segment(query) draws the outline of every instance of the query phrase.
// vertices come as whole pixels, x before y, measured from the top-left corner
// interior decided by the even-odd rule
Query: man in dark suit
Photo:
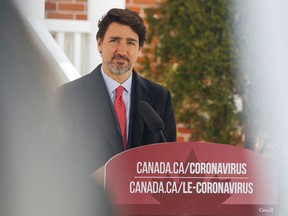
[[[59,88],[55,105],[56,110],[52,115],[52,124],[47,133],[49,138],[47,151],[52,152],[48,162],[54,169],[47,173],[52,196],[48,192],[48,197],[53,197],[46,202],[63,215],[78,215],[85,211],[87,215],[112,215],[113,210],[105,198],[106,194],[101,184],[95,184],[94,177],[102,176],[101,172],[106,162],[117,154],[132,148],[149,144],[163,142],[158,133],[150,131],[140,114],[138,105],[140,101],[145,101],[151,105],[163,120],[165,127],[163,132],[168,142],[176,141],[176,129],[174,113],[170,94],[168,90],[140,76],[133,68],[144,44],[146,33],[146,28],[141,17],[133,11],[120,9],[111,9],[98,24],[97,43],[98,49],[102,57],[102,63],[94,69],[91,73],[71,82],[64,84]]]
[[[168,142],[176,141],[176,129],[174,113],[170,94],[168,90],[140,76],[133,68],[144,44],[146,33],[146,28],[141,17],[135,12],[125,9],[111,9],[98,24],[99,29],[97,35],[97,41],[98,49],[102,57],[102,63],[89,74],[69,83],[63,85],[59,91],[59,102],[62,110],[57,118],[61,118],[64,124],[62,128],[59,132],[62,138],[60,143],[65,151],[66,156],[72,160],[68,163],[75,163],[75,166],[82,165],[84,174],[90,174],[106,163],[113,156],[127,149],[149,144],[163,142],[158,134],[149,130],[149,129],[140,115],[138,105],[140,101],[145,101],[151,105],[163,120],[165,127],[163,132]],[[117,100],[121,100],[120,104],[124,105],[124,117],[120,117],[121,119],[125,118],[124,126],[119,118],[117,108],[115,104]],[[123,92],[119,99],[116,92],[118,86],[123,86]]]

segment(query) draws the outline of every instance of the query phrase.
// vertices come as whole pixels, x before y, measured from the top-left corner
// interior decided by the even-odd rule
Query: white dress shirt
[[[125,89],[122,96],[126,107],[127,128],[126,134],[127,136],[127,140],[128,140],[128,136],[130,119],[130,113],[131,95],[132,81],[132,77],[133,73],[132,72],[130,76],[124,83],[120,84],[119,83],[108,76],[106,75],[102,67],[101,66],[101,71],[109,93],[112,103],[113,104],[114,104],[116,96],[116,88],[121,85],[121,87],[122,85]]]

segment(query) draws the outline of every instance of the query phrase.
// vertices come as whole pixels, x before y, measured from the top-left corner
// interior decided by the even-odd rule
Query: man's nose
[[[127,51],[127,45],[124,43],[119,43],[117,49],[117,53],[124,55],[126,55]]]

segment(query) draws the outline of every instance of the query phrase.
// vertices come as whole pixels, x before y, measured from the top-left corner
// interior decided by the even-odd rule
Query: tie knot
[[[122,96],[123,90],[124,92],[124,87],[122,86],[118,86],[116,89],[116,97],[118,97]]]

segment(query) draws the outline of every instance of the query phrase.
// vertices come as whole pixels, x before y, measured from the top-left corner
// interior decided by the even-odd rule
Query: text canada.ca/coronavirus
[[[247,163],[221,163],[199,162],[162,162],[137,162],[136,166],[136,170],[137,174],[203,174],[210,175],[208,174],[238,175],[243,175],[247,174]]]
[[[183,181],[179,182],[173,181],[131,181],[129,185],[129,189],[130,193],[134,194],[139,193],[157,193],[157,194],[161,193],[165,194],[174,193],[193,194],[191,193],[204,194],[253,194],[253,182],[197,182]]]

